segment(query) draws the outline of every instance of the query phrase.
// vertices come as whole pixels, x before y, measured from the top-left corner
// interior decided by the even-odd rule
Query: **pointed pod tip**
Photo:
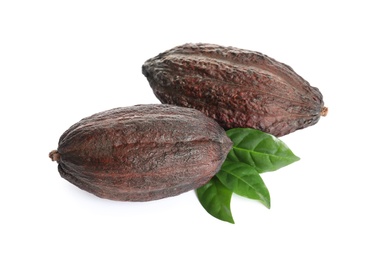
[[[58,163],[60,159],[60,155],[58,151],[56,150],[51,151],[49,154],[49,158],[53,161],[57,161]]]
[[[328,113],[328,108],[327,107],[323,107],[320,113],[321,116],[325,117]]]

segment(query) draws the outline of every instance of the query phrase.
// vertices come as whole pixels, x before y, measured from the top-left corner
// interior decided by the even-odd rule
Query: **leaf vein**
[[[282,159],[286,159],[286,157],[273,154],[265,153],[260,152],[248,149],[242,148],[235,146],[232,147],[234,148],[232,149],[237,150],[250,153],[253,154],[253,153],[255,154],[266,155],[277,158]],[[236,156],[238,157],[237,153]]]

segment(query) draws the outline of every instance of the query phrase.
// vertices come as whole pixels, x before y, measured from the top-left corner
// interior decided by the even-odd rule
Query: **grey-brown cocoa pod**
[[[318,88],[313,87],[290,67],[261,53],[232,47],[225,47],[213,44],[187,44],[173,48],[146,61],[142,67],[142,72],[146,77],[156,96],[162,103],[173,104],[197,109],[214,119],[225,129],[244,127],[254,128],[278,136],[282,136],[303,128],[316,124],[321,116],[325,116],[328,110],[324,105],[323,97]]]
[[[85,118],[70,127],[60,138],[58,148],[49,154],[51,159],[58,162],[58,169],[61,176],[80,188],[103,198],[126,201],[149,201],[177,195],[197,188],[207,183],[218,171],[232,146],[232,142],[227,136],[224,129],[215,121],[197,110],[170,105],[156,104],[117,108],[101,112]]]

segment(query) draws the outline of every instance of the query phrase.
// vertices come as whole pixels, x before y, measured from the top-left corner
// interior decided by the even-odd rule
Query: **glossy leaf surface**
[[[227,134],[234,144],[232,149],[228,155],[227,160],[237,162],[242,162],[251,166],[257,170],[260,173],[277,170],[294,162],[300,159],[290,150],[286,144],[279,139],[271,135],[258,130],[247,128],[235,128],[227,131]]]
[[[225,161],[220,170],[216,176],[228,189],[241,196],[261,201],[267,208],[270,208],[270,196],[269,192],[262,179],[259,173],[251,166],[244,163],[239,162]]]
[[[230,208],[230,203],[233,192],[234,193],[247,198],[254,199],[259,201],[269,208],[271,204],[269,192],[260,174],[264,172],[275,171],[300,159],[290,150],[286,144],[279,139],[271,135],[258,130],[247,128],[235,128],[227,131],[227,134],[233,142],[233,146],[218,173],[212,178],[210,182],[197,190],[199,200],[208,213],[219,219],[234,223]]]
[[[231,199],[232,195],[232,191],[228,189],[214,176],[208,183],[201,187],[196,190],[197,195],[200,202],[204,209],[210,214],[218,219],[232,223],[234,223],[234,221],[231,213],[230,204]]]

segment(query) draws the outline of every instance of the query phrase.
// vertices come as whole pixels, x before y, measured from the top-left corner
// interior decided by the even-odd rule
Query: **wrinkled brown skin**
[[[323,96],[317,88],[313,87],[288,66],[258,52],[210,44],[200,44],[187,44],[173,48],[146,61],[142,67],[142,72],[147,78],[157,98],[163,103],[171,104],[198,109],[215,120],[226,129],[241,127],[250,127],[278,136],[282,136],[317,123],[321,115],[326,115],[328,109],[324,107]]]
[[[114,109],[92,115],[83,119],[69,128],[60,138],[57,151],[52,151],[49,156],[52,160],[59,161],[58,169],[62,177],[80,188],[103,198],[124,201],[149,201],[177,195],[204,185],[217,173],[232,146],[232,142],[227,136],[223,128],[213,120],[197,110],[168,105],[155,104],[151,105],[140,105]]]

